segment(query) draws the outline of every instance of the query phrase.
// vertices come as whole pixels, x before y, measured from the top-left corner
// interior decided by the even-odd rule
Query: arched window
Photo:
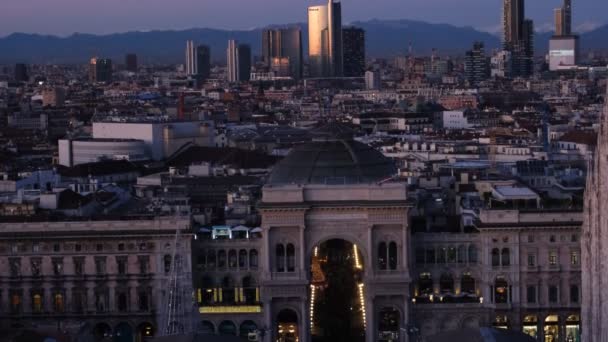
[[[493,267],[496,267],[500,265],[500,252],[498,248],[493,248],[491,254],[491,262]]]
[[[231,321],[225,321],[221,322],[218,328],[219,335],[232,335],[236,336],[237,334],[237,328],[235,324]]]
[[[228,265],[230,269],[236,269],[237,265],[237,254],[236,250],[230,249],[228,255]]]
[[[255,249],[249,251],[249,267],[252,269],[257,269],[258,265],[258,254],[257,250],[253,250]]]
[[[381,270],[386,270],[387,268],[387,246],[385,242],[381,242],[378,247],[378,268]]]
[[[64,298],[62,293],[60,292],[56,292],[53,299],[54,299],[54,303],[53,304],[55,312],[60,313],[64,312]]]
[[[227,276],[223,278],[222,283],[222,302],[225,303],[229,304],[233,304],[236,302],[235,285],[233,279],[229,276]]]
[[[118,311],[121,312],[126,312],[128,309],[128,302],[126,293],[120,293],[119,295],[118,293],[117,303]]]
[[[471,263],[477,263],[477,249],[475,245],[470,245],[468,249],[468,262]]]
[[[172,259],[171,255],[168,255],[168,254],[164,256],[164,269],[165,273],[169,273],[171,271],[171,267]]]
[[[247,266],[247,257],[248,255],[247,250],[243,249],[242,248],[239,252],[238,264],[240,269],[245,269]]]
[[[290,272],[294,272],[295,270],[295,248],[293,244],[289,243],[290,244],[287,244],[286,252],[287,256],[287,271]]]
[[[571,303],[579,303],[579,287],[576,285],[571,285],[570,288],[570,299]]]
[[[226,258],[227,259],[225,250],[220,250],[218,253],[217,258],[218,258],[217,262],[218,268],[220,268],[222,269],[226,267],[227,262]]]
[[[436,262],[436,257],[435,248],[431,247],[425,250],[425,260],[426,264],[435,264]]]
[[[285,249],[283,245],[279,243],[276,247],[275,255],[276,259],[276,268],[277,272],[285,272]]]
[[[396,270],[398,261],[397,256],[397,245],[394,241],[389,243],[388,256],[388,261],[389,261],[388,265],[390,270]]]
[[[502,266],[509,266],[510,264],[510,252],[509,248],[503,248],[501,254],[501,258]]]
[[[470,273],[464,273],[461,278],[461,293],[466,294],[474,294],[476,293],[475,284],[475,280],[471,275]]]
[[[428,273],[421,273],[419,279],[418,288],[419,286],[419,295],[423,296],[424,295],[432,295],[434,291],[433,290],[433,281],[430,274]]]
[[[206,265],[207,269],[214,269],[216,266],[216,254],[215,250],[210,250],[208,251],[207,252],[207,256]]]
[[[503,277],[497,277],[495,281],[494,288],[494,302],[498,304],[502,304],[510,302],[509,301],[509,287],[507,282],[505,278]]]
[[[441,264],[445,264],[446,262],[446,260],[447,248],[443,247],[439,247],[441,248],[438,248],[437,261],[437,263]]]
[[[252,276],[247,276],[243,278],[242,283],[244,299],[244,302],[249,305],[252,305],[259,302],[259,294],[256,281]]]
[[[458,263],[465,263],[467,254],[466,248],[464,245],[460,245],[458,248]]]
[[[447,262],[450,263],[456,263],[457,259],[457,252],[455,248],[453,247],[449,247],[447,250]]]
[[[204,276],[201,280],[201,301],[203,305],[210,305],[214,303],[215,301],[215,297],[214,293],[216,292],[215,286],[212,278],[208,276]]]
[[[448,273],[445,273],[441,275],[440,280],[440,292],[443,294],[449,294],[454,293],[454,281],[452,275]]]

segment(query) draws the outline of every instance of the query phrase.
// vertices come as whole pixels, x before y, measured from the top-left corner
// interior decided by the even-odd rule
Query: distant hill
[[[143,63],[177,63],[183,60],[185,41],[190,39],[211,46],[213,61],[224,62],[227,39],[235,39],[251,45],[254,55],[260,55],[261,46],[261,32],[263,28],[249,30],[233,31],[204,28],[195,29],[120,33],[105,35],[97,35],[76,33],[68,37],[60,37],[44,35],[16,33],[0,39],[0,63],[24,62],[29,63],[85,63],[93,55],[113,58],[119,64],[124,62],[124,54],[131,52],[137,53]],[[437,48],[440,54],[461,54],[471,47],[473,41],[484,41],[488,50],[500,47],[500,39],[495,35],[477,30],[471,27],[460,27],[444,24],[433,24],[419,21],[405,20],[373,20],[351,23],[366,30],[367,54],[372,57],[388,57],[405,53],[410,43],[415,54],[429,54],[432,48]],[[584,49],[607,49],[608,25],[581,35],[581,44]],[[536,51],[543,54],[546,50],[551,33],[540,33],[535,38]],[[302,30],[304,46],[306,52],[307,33],[306,24],[299,23],[288,25],[273,25],[273,27],[288,26],[300,26]]]

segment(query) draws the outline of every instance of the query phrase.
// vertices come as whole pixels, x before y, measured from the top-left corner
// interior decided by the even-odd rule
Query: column
[[[375,310],[374,301],[372,295],[368,294],[365,300],[365,307],[367,315],[366,326],[366,342],[372,342],[376,341],[377,337],[377,333],[375,319],[376,314]]]
[[[544,342],[544,315],[538,315],[537,318],[538,316],[537,330],[538,328],[537,335],[537,341],[540,342]]]
[[[264,300],[263,304],[264,316],[264,320],[261,329],[267,329],[263,331],[264,335],[263,342],[269,342],[274,341],[274,336],[276,329],[276,322],[273,322],[272,315],[272,304],[271,300]]]
[[[299,236],[300,266],[300,278],[304,278],[307,274],[306,269],[307,260],[306,259],[306,252],[305,250],[307,246],[306,247],[305,234],[305,226],[300,226],[299,229]]]
[[[403,316],[401,320],[403,325],[401,328],[402,328],[399,332],[400,336],[402,336],[401,341],[403,342],[407,342],[411,339],[407,330],[410,323],[415,323],[412,321],[410,321],[410,309],[411,301],[410,297],[406,295],[404,298],[403,313],[402,311]],[[416,328],[420,329],[420,327],[416,325]]]
[[[373,225],[368,227],[367,238],[367,253],[366,258],[364,261],[368,263],[364,265],[365,276],[371,278],[374,273],[374,270],[376,266],[376,262],[374,253],[373,242]]]
[[[116,290],[116,285],[115,281],[109,281],[108,284],[109,293],[108,296],[108,304],[107,311],[109,312],[113,312],[117,309],[115,304]]]
[[[271,254],[272,252],[270,246],[270,233],[271,229],[269,228],[263,230],[264,248],[260,252],[260,256],[264,260],[260,260],[260,264],[263,265],[263,278],[266,272],[266,278],[270,279],[272,270],[271,267]]]
[[[25,285],[23,286],[22,299],[22,311],[25,313],[30,313],[32,312],[32,308],[31,295],[32,297],[31,290],[31,286],[29,285]]]
[[[311,334],[309,322],[310,322],[309,316],[309,312],[307,304],[307,299],[302,297],[300,305],[301,318],[300,327],[300,341],[307,342],[311,342]]]
[[[86,303],[87,311],[94,312],[96,311],[95,302],[95,286],[94,282],[88,282],[88,285],[86,289],[86,293],[87,301]]]

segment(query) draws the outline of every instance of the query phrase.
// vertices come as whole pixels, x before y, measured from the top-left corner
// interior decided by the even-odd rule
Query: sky
[[[247,29],[274,24],[282,24],[306,21],[306,6],[323,3],[323,0],[131,0],[0,0],[0,37],[14,32],[37,33],[65,36],[75,32],[101,34],[132,31],[196,28]],[[461,26],[472,26],[483,31],[500,32],[501,0],[342,0],[343,22],[347,23],[359,20],[378,19],[410,19],[438,23],[445,23]],[[573,27],[579,31],[585,31],[607,23],[608,0],[573,0]],[[544,31],[551,29],[553,24],[553,8],[560,6],[562,0],[527,0],[526,5],[526,16],[535,20],[536,28]]]

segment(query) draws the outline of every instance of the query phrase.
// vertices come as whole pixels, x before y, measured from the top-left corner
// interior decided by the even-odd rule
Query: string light
[[[364,296],[364,285],[365,284],[362,283],[358,284],[359,294],[360,303],[362,314],[363,324],[365,328],[366,326],[366,312]]]

